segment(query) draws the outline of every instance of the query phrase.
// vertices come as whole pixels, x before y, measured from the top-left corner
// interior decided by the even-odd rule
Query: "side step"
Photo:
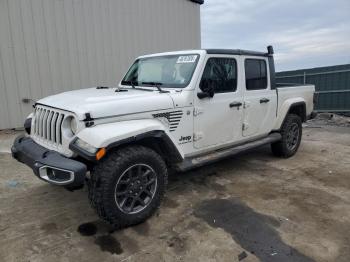
[[[250,149],[258,147],[275,142],[281,140],[281,134],[277,133],[273,133],[268,136],[264,138],[233,147],[231,148],[220,150],[215,151],[208,154],[186,159],[182,162],[177,165],[177,170],[182,171],[186,171],[190,169],[198,167],[212,163],[217,161],[237,154]]]

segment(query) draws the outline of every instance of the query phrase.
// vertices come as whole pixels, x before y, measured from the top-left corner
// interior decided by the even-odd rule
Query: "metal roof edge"
[[[217,54],[234,55],[245,55],[258,56],[262,56],[266,57],[270,55],[267,53],[254,51],[235,49],[205,49],[208,55],[209,54]]]

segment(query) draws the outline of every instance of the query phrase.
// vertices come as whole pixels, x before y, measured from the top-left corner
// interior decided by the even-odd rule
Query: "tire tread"
[[[152,215],[159,206],[164,194],[168,179],[167,168],[162,158],[153,150],[142,146],[130,146],[114,151],[95,166],[91,172],[91,177],[88,183],[88,195],[91,206],[95,209],[99,217],[113,225],[116,228],[121,228],[137,224],[142,222]],[[159,168],[164,178],[164,183],[159,185],[160,194],[157,199],[154,198],[148,207],[141,211],[142,215],[117,216],[115,211],[115,207],[108,198],[112,197],[108,189],[108,185],[114,181],[116,175],[115,172],[121,171],[124,162],[132,162],[136,156],[143,156],[152,157],[159,164]]]
[[[294,155],[297,151],[299,147],[301,141],[302,133],[302,123],[301,119],[298,115],[294,114],[288,114],[284,122],[280,131],[282,138],[282,140],[271,144],[271,150],[274,155],[279,157],[288,158]],[[286,136],[290,126],[290,125],[295,122],[299,124],[300,129],[300,138],[297,147],[292,151],[287,148],[286,143]]]

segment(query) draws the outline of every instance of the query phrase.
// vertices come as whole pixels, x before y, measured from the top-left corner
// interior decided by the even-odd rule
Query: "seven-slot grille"
[[[182,117],[183,113],[182,111],[174,111],[172,112],[167,112],[155,114],[153,114],[153,117],[158,118],[166,118],[170,126],[169,131],[171,132],[175,131],[179,124]]]
[[[35,110],[34,117],[35,117],[33,129],[33,135],[40,138],[56,144],[62,144],[62,125],[65,114],[54,109],[45,107],[37,106]]]

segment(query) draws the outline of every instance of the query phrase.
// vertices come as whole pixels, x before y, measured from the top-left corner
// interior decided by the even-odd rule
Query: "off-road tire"
[[[113,225],[116,229],[138,224],[144,221],[154,214],[159,207],[162,199],[164,195],[168,179],[166,164],[159,154],[157,154],[154,150],[141,146],[130,146],[110,153],[95,166],[91,172],[91,177],[88,183],[88,194],[91,205],[96,210],[98,215],[104,220]],[[151,167],[155,171],[157,178],[157,186],[153,197],[148,206],[138,213],[134,214],[127,214],[122,212],[118,207],[115,198],[115,189],[120,177],[124,171],[136,164],[145,164]]]
[[[302,123],[301,119],[298,115],[292,114],[288,114],[284,122],[280,131],[282,138],[280,141],[271,144],[271,148],[272,152],[274,155],[279,157],[288,158],[294,155],[297,151],[300,145],[301,140],[302,136]],[[294,147],[291,148],[288,144],[288,137],[289,133],[294,126],[295,129],[297,125],[299,133],[299,134],[296,142]]]

